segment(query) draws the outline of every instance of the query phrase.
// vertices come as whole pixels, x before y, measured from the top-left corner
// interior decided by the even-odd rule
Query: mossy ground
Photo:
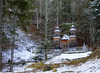
[[[30,68],[34,68],[38,70],[39,69],[43,69],[43,67],[47,64],[45,64],[41,62],[42,63],[34,63],[28,66]]]

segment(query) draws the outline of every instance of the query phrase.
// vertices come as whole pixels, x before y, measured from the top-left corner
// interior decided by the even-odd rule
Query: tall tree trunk
[[[48,18],[48,0],[45,0],[45,14],[46,12],[45,17],[46,22],[45,25],[45,39],[47,39],[47,30]]]
[[[39,17],[38,8],[36,13],[37,15],[37,29],[39,29]]]
[[[2,18],[3,6],[2,0],[0,0],[0,73],[2,70]]]
[[[90,48],[92,48],[92,26],[90,22]]]
[[[58,4],[58,0],[57,1],[57,27],[58,25],[59,21],[58,23],[59,19],[59,14],[58,16],[59,12]]]
[[[11,55],[11,63],[10,68],[10,72],[13,72],[13,61],[14,51],[15,39],[15,33],[14,35],[15,29],[15,17],[14,20],[14,24],[12,25],[13,29],[12,42]]]
[[[93,27],[93,48],[97,47],[96,46],[96,30],[94,25]]]
[[[75,19],[74,13],[75,9],[74,10],[75,5],[74,4],[74,0],[72,0],[72,23],[74,23],[74,19]]]
[[[39,4],[38,0],[35,1],[35,6],[37,7],[36,10],[36,15],[37,25],[37,29],[39,29],[39,6],[38,2]]]
[[[60,24],[63,24],[62,19],[62,0],[60,0],[60,12],[59,10],[60,14],[58,15],[60,15],[59,20],[60,18]]]
[[[47,41],[47,31],[48,19],[48,0],[45,0],[45,22],[46,20],[45,25],[45,41]],[[48,48],[45,48],[45,60],[47,60],[47,54],[46,49]]]
[[[40,26],[41,24],[41,18],[42,8],[42,4],[41,0],[39,0],[40,2]]]

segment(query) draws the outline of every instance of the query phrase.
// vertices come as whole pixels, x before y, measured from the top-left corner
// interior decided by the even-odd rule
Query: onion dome
[[[73,24],[70,30],[71,31],[76,31],[75,26]]]
[[[55,31],[53,32],[62,32],[58,29],[60,28],[57,26]]]

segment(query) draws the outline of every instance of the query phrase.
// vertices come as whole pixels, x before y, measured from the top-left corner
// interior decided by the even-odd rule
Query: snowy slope
[[[69,54],[62,54],[59,56],[54,57],[54,58],[49,60],[45,62],[45,64],[56,63],[62,63],[65,59],[69,59],[70,60],[80,58],[86,57],[92,52],[84,52],[86,53],[81,53]]]
[[[44,72],[42,70],[38,72],[35,73],[100,73],[100,59],[96,59],[94,60],[90,60],[85,63],[81,63],[81,64],[76,66],[72,65],[63,65],[60,67],[55,69],[57,69],[57,72],[53,72],[53,70]],[[28,65],[27,64],[25,68],[25,66],[18,69],[15,69],[14,72],[21,72],[30,71],[30,72],[34,70],[31,68],[27,68],[27,66],[31,64],[28,64]],[[76,57],[71,55],[70,57],[73,57],[75,60]],[[82,52],[81,55],[83,55]],[[89,52],[88,51],[88,53],[89,53]],[[69,55],[70,55],[70,54],[69,53]]]
[[[63,73],[61,72],[68,73],[100,73],[100,59],[94,59],[96,60],[87,61],[86,63],[82,64],[79,66],[74,66],[72,65],[68,66],[64,65],[63,67],[57,68],[56,67],[57,71],[58,72],[55,72],[51,71],[53,70],[44,72],[40,71],[42,72],[36,72],[39,73]]]
[[[99,62],[100,62],[100,60],[99,59],[97,59],[93,61],[88,61],[88,62],[86,62],[86,63],[79,66],[72,66],[72,65],[68,66],[65,65],[63,66],[63,65],[60,68],[57,68],[57,72],[54,73],[61,73],[66,71],[74,71],[75,73],[78,73],[79,71],[82,71],[80,72],[81,73],[81,72],[84,73],[84,72],[86,73],[87,72],[88,73],[91,69],[89,69],[89,71],[87,70],[87,66],[88,68],[92,68],[93,66],[97,66],[97,69],[98,69],[98,67],[100,67],[99,65],[100,65]],[[82,58],[82,57],[85,57],[88,56],[91,52],[86,52],[86,53],[75,53],[75,54],[62,54],[60,56],[57,56],[55,58],[53,58],[52,59],[45,62],[45,64],[50,64],[50,63],[61,63],[61,62],[64,62],[61,59],[69,58],[68,59],[77,59],[77,58]],[[31,70],[30,70],[30,67],[29,70],[28,69],[27,66],[33,63],[27,64],[26,67],[24,66],[18,69],[15,69],[14,72],[25,72],[25,71],[33,71],[31,67]],[[53,73],[52,70],[50,71],[43,72],[42,70],[40,72],[37,72],[37,73]],[[27,69],[27,70],[24,70],[24,69]],[[97,63],[95,64],[95,63]],[[22,69],[20,70],[20,69]],[[34,69],[34,68],[33,68]],[[87,71],[86,70],[87,70]],[[86,72],[85,71],[86,71]]]
[[[27,49],[31,49],[35,50],[36,46],[36,43],[27,36],[24,31],[22,31],[19,29],[17,29],[16,33],[18,33],[18,36],[15,36],[15,40],[18,40],[16,41],[15,41],[15,45],[17,45],[17,48],[14,49],[14,62],[20,62],[21,60],[25,60],[26,61],[32,57],[36,55],[31,52],[27,51]],[[8,61],[11,57],[11,50],[7,50],[9,51],[3,52],[3,63],[7,63]]]

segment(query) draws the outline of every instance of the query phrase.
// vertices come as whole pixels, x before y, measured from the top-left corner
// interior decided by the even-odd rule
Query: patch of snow
[[[83,52],[84,51],[88,51],[88,48],[86,44],[85,46],[85,42],[82,47]]]
[[[76,35],[71,35],[68,37],[76,37]]]
[[[95,11],[98,11],[100,9],[96,9],[95,7]]]
[[[82,53],[70,54],[62,54],[59,56],[54,57],[54,58],[49,60],[45,62],[45,64],[56,63],[62,63],[64,61],[61,61],[67,59],[71,60],[81,58],[87,57],[91,52],[84,52],[86,53]]]
[[[62,38],[58,36],[55,36],[57,37],[53,37],[56,38]]]
[[[28,66],[34,63],[27,63],[26,65],[22,66],[14,66],[14,68],[13,72],[16,73],[28,71],[30,72],[31,70],[32,72],[34,68],[29,68]]]
[[[13,11],[10,9],[9,7],[9,11]]]

